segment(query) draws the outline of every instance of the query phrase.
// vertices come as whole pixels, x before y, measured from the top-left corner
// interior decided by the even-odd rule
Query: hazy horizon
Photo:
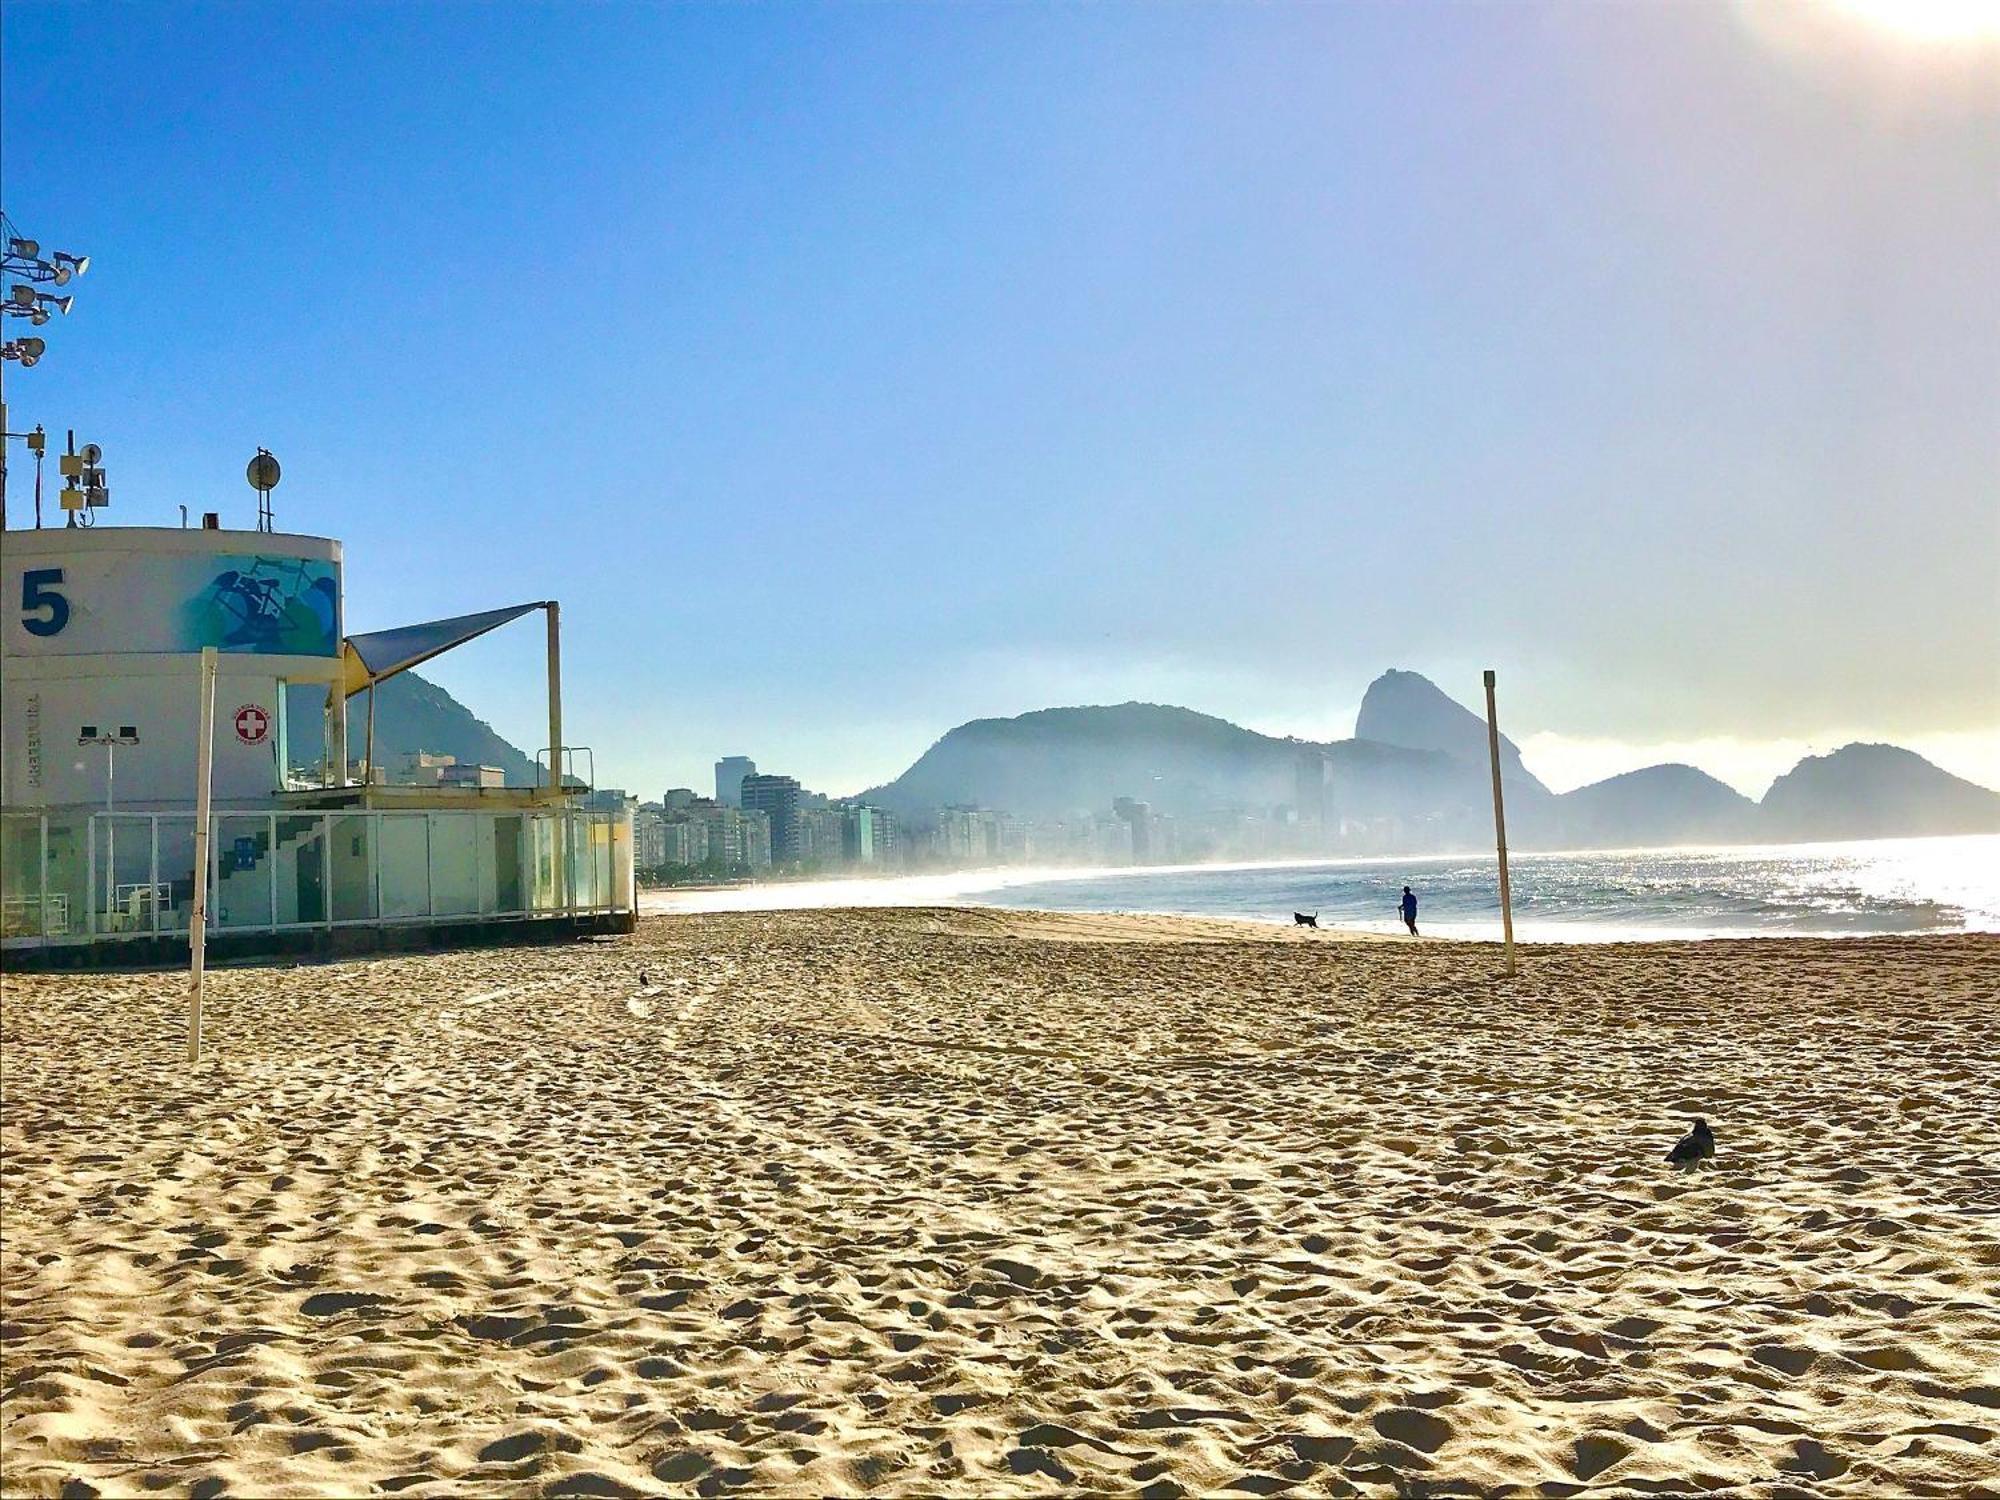
[[[23,233],[94,258],[37,369],[7,372],[11,421],[103,444],[116,524],[176,525],[181,504],[251,524],[243,461],[262,444],[284,461],[277,525],[344,540],[349,631],[554,596],[564,601],[566,722],[605,782],[654,798],[736,752],[833,793],[890,780],[956,723],[1069,703],[1172,702],[1273,734],[1343,739],[1369,680],[1404,666],[1475,707],[1481,667],[1500,671],[1502,726],[1556,790],[1666,759],[1689,761],[1753,797],[1801,756],[1859,739],[1898,743],[1983,786],[2000,787],[2000,63],[2000,22],[1956,35],[1934,7],[1832,4],[1388,6],[135,6],[14,0],[1,17],[7,212]],[[424,670],[519,746],[542,739],[540,637],[515,626]],[[8,520],[27,524],[29,466],[17,452]]]
[[[1891,743],[1913,751],[1954,775],[2000,792],[2000,731],[1904,737],[1863,729],[1808,738],[1752,742],[1726,736],[1641,743],[1584,740],[1543,733],[1522,734],[1508,725],[1503,707],[1503,730],[1520,747],[1523,765],[1554,792],[1562,793],[1634,770],[1667,763],[1692,764],[1753,800],[1761,799],[1771,782],[1808,756],[1825,755],[1852,743]],[[796,775],[791,768],[759,757],[754,748],[733,744],[683,776],[660,784],[626,788],[652,802],[668,787],[686,787],[706,795],[712,791],[713,759],[746,754],[762,768]],[[959,723],[932,732],[905,758],[881,774],[855,781],[824,784],[800,777],[811,790],[848,797],[893,780]],[[1353,738],[1353,711],[1344,716],[1344,727],[1313,733],[1285,723],[1267,724],[1230,719],[1244,728],[1275,737],[1330,742]],[[1011,713],[978,714],[965,721],[1008,718],[1049,708],[1107,706],[1136,700],[1129,698],[1040,704]],[[1470,694],[1452,694],[1470,711],[1479,711],[1479,701]],[[1227,719],[1198,703],[1168,704]]]

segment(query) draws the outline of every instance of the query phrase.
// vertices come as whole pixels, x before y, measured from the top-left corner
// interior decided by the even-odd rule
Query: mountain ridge
[[[1166,816],[1288,807],[1304,821],[1321,820],[1330,842],[1357,826],[1417,848],[1470,847],[1491,836],[1490,776],[1485,721],[1419,674],[1394,668],[1370,684],[1350,739],[1319,742],[1267,735],[1196,710],[1147,702],[1059,707],[968,721],[941,735],[903,774],[860,795],[918,822],[947,806],[987,806],[1029,820],[1104,812],[1118,796],[1140,800]],[[1744,796],[1697,767],[1674,763],[1643,767],[1557,795],[1527,769],[1514,742],[1501,737],[1510,840],[1525,848],[1788,841],[2000,830],[2000,794],[1957,777],[1900,747],[1853,745],[1799,762],[1759,801]]]
[[[452,755],[462,763],[500,766],[508,786],[535,786],[539,781],[536,763],[440,686],[412,670],[381,681],[375,689],[376,757],[388,765],[394,756],[423,752]],[[365,755],[368,704],[366,692],[346,700],[349,754],[357,760]],[[292,685],[286,713],[298,722],[320,715],[323,691],[314,685]]]

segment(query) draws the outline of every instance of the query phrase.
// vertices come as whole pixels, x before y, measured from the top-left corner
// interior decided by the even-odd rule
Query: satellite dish
[[[281,470],[278,460],[267,450],[259,449],[257,455],[251,459],[246,467],[246,478],[251,487],[261,492],[267,492],[275,488],[281,477]]]
[[[93,442],[84,444],[79,453],[85,467],[96,467],[101,463],[102,451],[99,445]]]

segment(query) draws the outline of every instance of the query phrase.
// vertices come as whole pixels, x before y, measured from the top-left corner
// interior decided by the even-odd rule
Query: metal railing
[[[500,810],[218,811],[210,817],[209,931],[255,933],[373,925],[484,921],[629,912],[634,904],[631,819],[624,813],[569,807]],[[193,887],[194,814],[106,812],[0,812],[0,941],[13,946],[150,938],[187,932]]]

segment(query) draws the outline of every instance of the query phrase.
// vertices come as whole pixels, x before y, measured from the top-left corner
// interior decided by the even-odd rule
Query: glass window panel
[[[609,906],[613,900],[613,847],[614,819],[607,817],[594,824],[592,838],[595,884],[592,904],[599,906]]]
[[[532,910],[545,911],[559,907],[561,903],[556,888],[555,869],[558,829],[553,818],[549,815],[537,814],[530,817],[528,827],[532,851],[533,871]]]
[[[100,814],[91,819],[91,837],[94,844],[94,887],[92,891],[97,932],[106,937],[152,932],[151,880],[151,817],[140,815]]]
[[[224,815],[214,818],[214,891],[209,900],[217,929],[269,927],[274,921],[271,893],[271,850],[269,816],[259,815]]]
[[[385,918],[419,917],[429,914],[429,819],[425,814],[389,814],[381,817],[378,834],[379,844],[381,915]]]
[[[89,824],[87,816],[62,816],[51,814],[48,819],[47,928],[49,936],[79,936],[86,933],[90,906],[89,877]]]
[[[372,818],[363,814],[343,814],[331,819],[330,853],[333,919],[338,922],[374,919],[376,915]]]
[[[506,913],[524,910],[522,870],[523,819],[518,814],[492,818],[492,858],[490,864],[491,893],[485,907],[489,912]]]
[[[191,815],[163,816],[158,819],[160,901],[161,909],[160,931],[184,933],[188,932],[193,892],[194,850],[194,819]]]
[[[277,841],[272,855],[277,862],[278,890],[277,921],[282,924],[324,922],[327,913],[325,857],[326,841],[324,820],[318,816],[280,816],[277,821]]]
[[[432,913],[439,916],[476,914],[479,910],[479,849],[482,819],[475,813],[440,813],[431,820],[431,847]]]
[[[43,935],[41,892],[41,818],[37,816],[8,816],[0,819],[0,937],[38,937]]]

